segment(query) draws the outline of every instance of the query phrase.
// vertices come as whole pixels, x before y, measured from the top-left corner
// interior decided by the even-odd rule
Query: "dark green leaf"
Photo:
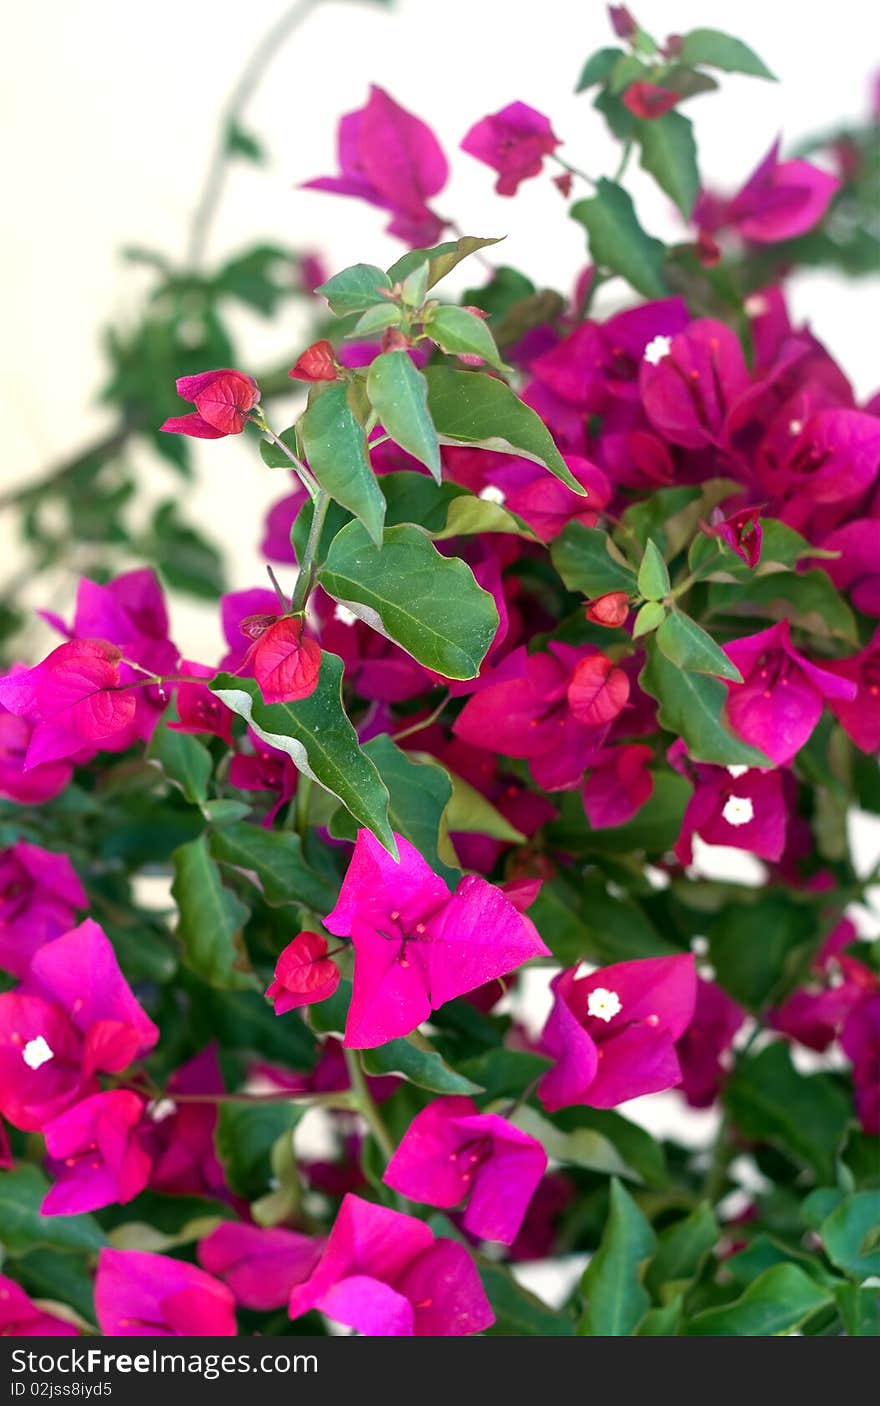
[[[650,1299],[641,1282],[641,1267],[654,1249],[656,1241],[651,1226],[639,1208],[617,1180],[613,1178],[608,1217],[600,1245],[583,1274],[582,1288],[587,1304],[577,1329],[579,1335],[611,1337],[631,1335],[650,1305]]]
[[[781,999],[799,975],[818,945],[819,933],[816,910],[811,905],[795,903],[782,892],[770,889],[758,895],[754,903],[727,903],[708,928],[710,958],[720,983],[727,991],[750,1010],[760,1012]],[[745,934],[760,932],[761,941],[747,941]]]
[[[189,802],[200,805],[207,800],[208,784],[213,768],[211,756],[206,747],[193,736],[171,728],[165,722],[160,722],[154,732],[146,752],[147,758],[158,763],[168,780],[178,787]]]
[[[552,1309],[517,1283],[504,1267],[481,1259],[478,1264],[481,1281],[495,1314],[495,1322],[487,1331],[487,1336],[536,1337],[573,1336],[574,1329],[570,1319]]]
[[[706,631],[688,616],[679,610],[673,608],[657,629],[657,645],[665,657],[680,668],[742,683],[742,674]]]
[[[674,202],[686,221],[690,218],[700,187],[696,145],[690,120],[677,111],[669,111],[656,119],[639,121],[637,129],[641,150],[640,164]]]
[[[590,599],[619,589],[633,595],[636,588],[636,572],[620,558],[607,533],[600,529],[587,527],[576,521],[570,521],[554,540],[551,549],[552,561],[567,588],[582,593]]]
[[[301,422],[303,443],[309,466],[323,489],[334,499],[358,518],[376,544],[381,544],[385,510],[385,501],[370,464],[364,430],[352,410],[345,383],[333,383],[311,402]]]
[[[828,1182],[833,1174],[835,1153],[850,1117],[849,1100],[826,1074],[804,1076],[795,1071],[787,1045],[777,1040],[758,1054],[739,1062],[724,1091],[724,1103],[736,1127],[748,1137],[772,1143],[785,1153],[811,1166],[822,1181]]]
[[[837,636],[851,644],[858,642],[858,632],[853,612],[824,570],[818,568],[803,572],[774,572],[750,578],[747,591],[740,586],[714,582],[709,586],[708,601],[710,613],[730,610],[736,614],[738,606],[751,615],[757,613],[768,614],[778,619],[786,619],[820,636]]]
[[[657,1249],[645,1273],[645,1285],[655,1298],[660,1299],[663,1285],[680,1281],[689,1281],[697,1275],[705,1259],[720,1238],[720,1228],[710,1206],[704,1201],[688,1215],[662,1232],[658,1238]]]
[[[480,1092],[480,1087],[451,1068],[438,1053],[418,1037],[408,1037],[389,1041],[384,1046],[363,1050],[362,1055],[364,1071],[371,1075],[384,1075],[397,1074],[419,1087],[441,1094],[472,1094]]]
[[[811,1314],[831,1301],[830,1291],[818,1284],[795,1265],[783,1264],[769,1269],[750,1285],[743,1295],[733,1303],[700,1313],[685,1326],[685,1334],[693,1336],[772,1336],[788,1334],[801,1325]]]
[[[219,870],[211,856],[205,835],[173,851],[172,859],[175,876],[171,891],[179,910],[178,937],[183,946],[186,965],[211,985],[226,989],[241,989],[253,986],[254,978],[249,968],[240,931],[249,917],[249,910],[221,881]]]
[[[656,649],[649,645],[646,663],[639,677],[640,686],[660,703],[658,714],[661,725],[676,737],[683,737],[692,760],[726,765],[769,766],[769,760],[757,749],[743,742],[727,729],[722,720],[728,690],[721,681],[702,674],[691,673],[677,668]]]
[[[254,875],[266,902],[271,905],[299,902],[319,914],[329,911],[336,901],[335,890],[304,859],[300,836],[289,831],[274,831],[257,824],[234,823],[211,833],[209,842],[211,854],[218,861]]]
[[[428,468],[436,480],[440,481],[441,469],[438,436],[428,408],[428,387],[424,376],[415,366],[405,349],[381,353],[371,364],[367,376],[367,393],[371,404],[383,428],[394,441]]]
[[[682,47],[678,56],[683,63],[708,66],[725,71],[742,73],[775,81],[775,77],[758,56],[743,42],[724,33],[710,28],[698,28],[684,35]]]
[[[669,291],[663,271],[666,250],[662,242],[648,235],[639,223],[631,198],[623,188],[604,178],[599,181],[595,195],[574,205],[569,214],[587,229],[591,259],[596,265],[620,275],[637,290],[649,298],[664,298]]]
[[[880,1276],[880,1246],[877,1239],[880,1234],[880,1191],[863,1191],[848,1197],[837,1206],[822,1224],[820,1233],[829,1257],[836,1266],[853,1278],[859,1280]]]
[[[39,1208],[51,1184],[39,1169],[28,1163],[23,1163],[10,1170],[0,1172],[0,1238],[5,1253],[10,1256],[22,1255],[38,1247],[66,1250],[97,1251],[106,1243],[106,1238],[95,1218],[87,1214],[47,1216],[42,1215]]]
[[[332,311],[339,316],[362,311],[371,306],[385,301],[381,290],[390,291],[392,285],[388,275],[378,267],[366,264],[357,264],[340,272],[316,288],[315,292],[325,297]]]
[[[289,1136],[305,1110],[290,1102],[227,1102],[219,1106],[216,1139],[218,1153],[224,1165],[230,1190],[250,1201],[269,1191],[272,1174],[271,1155],[274,1144],[283,1136]]]

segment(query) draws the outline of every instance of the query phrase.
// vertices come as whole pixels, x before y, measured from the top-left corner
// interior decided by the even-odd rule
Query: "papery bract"
[[[201,1337],[210,1336],[236,1336],[233,1294],[227,1286],[194,1265],[163,1255],[139,1251],[104,1248],[99,1255],[95,1286],[95,1305],[98,1324],[105,1336]]]
[[[324,338],[310,345],[299,357],[293,368],[288,372],[289,378],[310,382],[334,381],[339,377],[332,344]]]
[[[694,1017],[676,1044],[676,1052],[681,1069],[681,1092],[692,1107],[701,1108],[710,1107],[715,1101],[729,1070],[729,1062],[725,1058],[730,1050],[734,1037],[745,1019],[745,1011],[715,982],[698,977]]]
[[[271,617],[267,626],[260,628],[240,667],[241,671],[249,671],[259,684],[264,701],[269,704],[295,701],[308,697],[317,687],[321,662],[321,648],[314,639],[304,635],[304,623],[301,617],[295,616]]]
[[[647,81],[638,81],[629,85],[624,91],[622,97],[623,105],[637,118],[644,120],[655,120],[676,106],[681,99],[681,95],[669,89]]]
[[[69,1215],[85,1212],[116,1203],[123,1204],[133,1199],[147,1184],[150,1172],[150,1158],[137,1134],[145,1107],[144,1100],[129,1090],[117,1089],[88,1096],[45,1125],[43,1130],[54,1181],[42,1204],[41,1213],[45,1215]]]
[[[742,560],[753,569],[760,560],[763,538],[763,530],[760,520],[761,509],[757,507],[749,507],[737,511],[725,517],[722,508],[715,509],[709,524],[703,524],[703,530],[707,535],[719,538]]]
[[[18,1283],[4,1275],[0,1275],[0,1337],[71,1337],[80,1335],[76,1325],[41,1309],[26,1293]]]
[[[0,705],[33,725],[23,764],[23,770],[77,755],[98,744],[111,742],[129,726],[135,717],[136,699],[133,691],[123,689],[120,682],[120,648],[101,640],[73,640],[56,648],[35,668],[0,679]]]
[[[468,132],[460,144],[463,150],[499,173],[495,189],[500,195],[513,196],[522,181],[540,174],[545,156],[553,153],[560,143],[553,132],[548,118],[525,103],[515,102],[478,122]]]
[[[73,927],[77,910],[88,908],[88,898],[67,856],[20,840],[0,854],[0,968],[18,977],[25,975],[34,954],[40,946]]]
[[[779,142],[776,141],[740,190],[723,208],[722,224],[734,226],[745,239],[755,243],[774,243],[804,234],[820,221],[840,186],[840,180],[808,162],[800,160],[778,162]]]
[[[585,811],[592,827],[598,829],[624,824],[634,816],[652,795],[654,784],[649,765],[655,755],[650,747],[638,744],[626,744],[606,748],[599,752],[592,763],[581,792]]]
[[[286,1306],[293,1288],[309,1278],[325,1246],[323,1240],[279,1227],[266,1228],[256,1225],[225,1221],[198,1243],[198,1260],[203,1269],[227,1285],[240,1305],[246,1308],[266,1311]]]
[[[749,385],[749,375],[739,340],[728,326],[710,319],[694,321],[658,352],[657,359],[643,359],[641,374],[642,404],[651,424],[673,443],[690,449],[722,444],[726,417],[731,404]]]
[[[204,439],[214,439],[242,432],[250,411],[260,399],[260,389],[252,377],[233,369],[219,369],[177,379],[176,385],[178,396],[196,405],[196,412],[187,415],[168,418],[159,428],[164,431]]]
[[[331,996],[338,986],[341,974],[335,963],[327,957],[327,943],[324,937],[313,932],[303,931],[281,953],[276,964],[274,981],[267,987],[266,996],[273,1001],[276,1015],[280,1015],[294,1008],[324,1000]]]

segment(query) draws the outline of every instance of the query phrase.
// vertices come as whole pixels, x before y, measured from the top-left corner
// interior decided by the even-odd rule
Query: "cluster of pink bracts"
[[[591,527],[617,511],[621,493],[723,477],[737,485],[707,530],[752,568],[761,562],[761,519],[779,518],[822,553],[815,561],[865,614],[880,617],[880,404],[858,408],[846,378],[811,333],[791,327],[780,290],[770,287],[750,301],[753,366],[727,326],[691,316],[680,298],[651,302],[601,322],[572,320],[568,331],[539,327],[507,354],[525,376],[524,400],[540,413],[589,498],[584,501],[529,461],[465,448],[444,448],[446,476],[514,511],[547,544],[574,518]],[[88,899],[67,858],[21,841],[0,855],[0,965],[20,983],[0,999],[0,1111],[18,1129],[43,1132],[52,1185],[42,1209],[61,1216],[130,1200],[144,1188],[225,1198],[242,1215],[213,1151],[216,1105],[186,1097],[223,1093],[211,1048],[180,1068],[157,1101],[137,1069],[160,1035],[123,978],[108,938],[84,913]],[[199,1243],[199,1267],[165,1256],[106,1248],[99,1257],[95,1298],[100,1329],[109,1334],[234,1334],[234,1307],[316,1309],[367,1334],[464,1334],[487,1328],[493,1316],[469,1252],[415,1218],[359,1198],[354,1171],[328,1240],[232,1219]],[[449,689],[466,700],[450,735],[435,724],[417,739],[530,837],[555,813],[552,793],[577,789],[596,829],[630,820],[652,795],[656,704],[638,687],[639,650],[618,665],[595,646],[529,645],[550,623],[510,567],[536,549],[518,537],[493,535],[463,545],[478,582],[494,594],[501,623],[479,679]],[[296,790],[293,763],[255,737],[233,738],[231,714],[203,683],[215,670],[178,657],[156,577],[136,570],[103,585],[82,581],[71,626],[51,618],[66,640],[34,668],[16,667],[0,684],[0,794],[25,805],[53,798],[94,755],[146,741],[174,695],[178,729],[221,738],[232,748],[231,785],[274,794],[268,821]],[[398,864],[363,830],[325,929],[354,948],[354,981],[344,1046],[363,1050],[408,1034],[445,1003],[462,995],[490,1007],[523,962],[551,956],[525,911],[541,887],[538,879],[497,886],[470,872],[453,892],[402,836]],[[851,658],[819,662],[796,650],[785,621],[726,646],[743,679],[728,685],[727,724],[774,765],[740,770],[694,763],[676,742],[667,759],[693,787],[674,857],[689,865],[694,838],[751,851],[793,884],[804,841],[791,762],[829,707],[859,749],[880,747],[880,634]],[[677,1085],[697,1107],[714,1102],[744,1012],[684,954],[555,975],[552,1010],[536,1048],[551,1061],[537,1088],[546,1110],[580,1104],[603,1108]],[[550,1217],[562,1183],[536,1138],[462,1097],[439,1097],[415,1117],[384,1173],[387,1185],[416,1203],[458,1211],[466,1236],[530,1250],[522,1223],[529,1207]],[[225,670],[254,675],[268,703],[307,697],[317,684],[322,647],[343,657],[347,685],[369,706],[361,737],[390,730],[394,707],[436,686],[438,679],[317,590],[306,622],[260,588],[224,598]],[[366,106],[341,121],[338,174],[311,186],[367,200],[391,214],[390,230],[412,244],[431,244],[445,227],[428,203],[445,185],[448,163],[431,130],[375,87]],[[810,980],[770,1017],[775,1029],[817,1051],[837,1041],[853,1063],[859,1116],[865,1129],[880,1133],[880,1102],[872,1072],[880,1045],[880,989],[871,971],[845,951],[854,934],[844,921],[823,946]],[[806,162],[778,162],[776,147],[733,199],[701,198],[695,222],[703,255],[716,236],[771,243],[813,227],[837,182]],[[560,146],[547,118],[519,102],[475,124],[462,146],[498,173],[498,192],[510,196]],[[177,389],[196,409],[162,428],[206,439],[241,432],[260,396],[252,378],[230,369],[184,378]],[[278,1014],[331,997],[341,976],[323,935],[301,932],[282,953],[268,994]],[[0,1276],[0,1332],[51,1335],[77,1332]],[[314,344],[290,373],[300,380],[334,379],[339,362],[362,366],[379,346]],[[297,490],[271,511],[264,547],[271,560],[292,562],[288,528],[304,498]],[[453,837],[466,869],[490,870],[505,842],[471,834]],[[631,613],[626,593],[613,592],[587,605],[591,622],[621,628]],[[319,1070],[296,1087],[345,1087],[339,1042],[328,1040]],[[644,120],[668,110],[669,94],[634,83],[623,101]],[[419,466],[388,441],[373,451],[378,473]],[[536,790],[505,774],[502,757],[526,759]],[[314,1185],[330,1184],[332,1169],[314,1163]],[[289,1072],[264,1070],[282,1088],[294,1087]]]

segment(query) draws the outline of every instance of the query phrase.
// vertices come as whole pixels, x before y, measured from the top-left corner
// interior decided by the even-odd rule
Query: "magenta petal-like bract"
[[[18,1283],[4,1275],[0,1275],[0,1337],[70,1337],[79,1335],[79,1330],[74,1324],[45,1311],[32,1301]]]
[[[310,1276],[322,1252],[325,1241],[280,1227],[265,1228],[254,1224],[224,1221],[198,1244],[198,1256],[201,1267],[227,1284],[238,1303],[247,1308],[266,1311],[286,1306],[293,1288]]]
[[[560,144],[547,117],[523,102],[515,102],[474,124],[461,142],[462,149],[499,173],[495,191],[502,195],[513,196],[522,181],[540,174],[545,156],[552,153]]]
[[[116,1089],[96,1094],[79,1102],[44,1127],[47,1153],[54,1163],[55,1181],[43,1201],[41,1210],[44,1215],[78,1214],[116,1203],[123,1204],[134,1198],[148,1183],[151,1160],[136,1133],[145,1109],[144,1100],[130,1090]]]
[[[197,1266],[164,1255],[138,1251],[105,1248],[100,1252],[95,1283],[95,1305],[98,1324],[105,1336],[201,1337],[206,1336],[235,1336],[237,1332],[232,1291]]]

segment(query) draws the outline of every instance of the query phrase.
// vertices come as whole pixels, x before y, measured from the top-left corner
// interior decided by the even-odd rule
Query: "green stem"
[[[550,154],[552,159],[566,171],[570,174],[578,177],[592,187],[595,188],[597,183],[595,179],[554,152]]]
[[[329,494],[319,488],[314,502],[313,515],[305,549],[291,600],[291,611],[295,614],[304,610],[314,582],[317,555],[321,536],[330,500]]]
[[[304,844],[307,835],[309,806],[313,785],[312,778],[300,772],[297,782],[297,788],[294,803],[294,828]]]
[[[619,164],[611,179],[616,183],[619,183],[623,176],[627,168],[633,149],[634,144],[631,138],[624,146]]]
[[[301,482],[306,489],[315,504],[321,491],[317,481],[307,467],[281,438],[267,424],[260,409],[256,407],[251,419],[258,427],[282,452],[289,459]]]
[[[344,1048],[344,1055],[351,1084],[353,1105],[366,1121],[384,1157],[389,1162],[396,1151],[395,1146],[369,1090],[362,1068],[358,1051]]]

